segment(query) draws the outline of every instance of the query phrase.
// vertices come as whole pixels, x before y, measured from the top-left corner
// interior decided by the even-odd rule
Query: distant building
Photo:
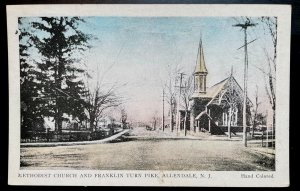
[[[117,122],[114,118],[106,116],[106,117],[101,118],[98,122],[97,126],[99,126],[96,128],[103,128],[101,129],[113,127],[114,128],[120,128],[122,127],[122,123],[118,121]]]
[[[242,126],[243,95],[243,90],[234,78],[232,72],[229,77],[208,88],[207,89],[206,82],[206,78],[208,74],[208,71],[206,67],[202,42],[200,39],[197,61],[195,71],[193,75],[194,77],[194,92],[190,98],[190,102],[188,111],[187,122],[188,120],[187,130],[196,132],[203,131],[207,131],[213,134],[222,134],[227,130],[227,126],[229,122],[228,116],[230,111],[232,112],[232,117],[230,121],[233,131],[240,131]],[[251,101],[247,98],[247,124],[250,125],[250,108],[252,105]],[[180,110],[179,114],[180,122],[180,130],[183,130],[183,124],[184,120],[185,112],[184,110]]]

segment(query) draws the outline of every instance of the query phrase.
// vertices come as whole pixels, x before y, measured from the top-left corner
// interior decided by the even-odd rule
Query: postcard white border
[[[183,4],[181,5],[7,5],[7,14],[8,48],[9,74],[9,166],[8,183],[11,185],[54,185],[103,186],[199,186],[262,187],[285,187],[289,185],[289,92],[290,56],[291,6],[287,5],[207,5]],[[109,172],[120,173],[126,173],[130,172],[137,173],[144,175],[148,173],[163,173],[160,171],[113,171],[79,170],[19,170],[20,160],[20,88],[19,81],[20,77],[19,66],[18,43],[18,35],[15,34],[18,28],[17,18],[29,16],[130,16],[134,17],[137,16],[152,17],[156,16],[183,17],[207,16],[214,17],[249,16],[253,17],[258,16],[278,16],[278,51],[277,80],[276,89],[277,91],[276,128],[277,135],[276,140],[276,170],[272,172],[253,172],[253,174],[273,174],[275,178],[267,179],[258,178],[250,179],[241,179],[241,171],[169,171],[173,173],[202,173],[206,175],[210,174],[212,179],[198,179],[172,178],[168,179],[154,178],[85,178],[78,178],[74,179],[70,178],[59,179],[55,178],[24,178],[18,177],[18,173],[77,173],[79,177],[80,173],[93,174]]]

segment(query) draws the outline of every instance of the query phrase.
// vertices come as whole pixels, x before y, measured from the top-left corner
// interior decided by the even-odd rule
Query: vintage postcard
[[[286,5],[189,5],[7,5],[8,48],[9,58],[9,173],[8,185],[64,185],[87,186],[155,186],[284,187],[289,186],[289,87],[291,7]]]

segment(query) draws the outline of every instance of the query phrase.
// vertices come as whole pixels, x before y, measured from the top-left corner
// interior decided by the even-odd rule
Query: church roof
[[[206,93],[196,93],[192,94],[191,98],[198,98],[202,99],[213,100],[221,91],[221,90],[226,88],[227,84],[228,81],[231,80],[235,83],[237,88],[238,88],[240,92],[243,92],[243,90],[239,84],[237,82],[235,78],[232,75],[221,81],[207,89]],[[249,98],[248,96],[248,99],[247,99],[252,106],[253,104]]]
[[[206,93],[194,93],[192,96],[192,98],[198,97],[201,98],[212,98],[216,96],[223,88],[227,81],[228,81],[229,77],[225,79],[214,85],[209,88],[207,88]]]
[[[200,39],[198,51],[198,54],[196,64],[195,73],[208,73],[205,63],[204,54],[202,42],[202,39]]]

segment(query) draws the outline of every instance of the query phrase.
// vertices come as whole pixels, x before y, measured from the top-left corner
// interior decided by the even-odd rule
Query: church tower
[[[194,93],[206,93],[206,75],[207,77],[208,72],[206,68],[204,56],[202,41],[202,39],[200,39],[199,45],[197,58],[195,71],[194,74]]]
[[[194,74],[194,92],[192,96],[191,102],[190,121],[190,129],[194,129],[197,133],[200,129],[195,127],[199,125],[195,125],[195,118],[203,109],[201,105],[200,106],[197,100],[201,97],[201,93],[202,95],[206,94],[206,77],[208,73],[205,63],[203,47],[202,42],[202,38],[200,38],[197,57],[195,70],[193,76]]]

